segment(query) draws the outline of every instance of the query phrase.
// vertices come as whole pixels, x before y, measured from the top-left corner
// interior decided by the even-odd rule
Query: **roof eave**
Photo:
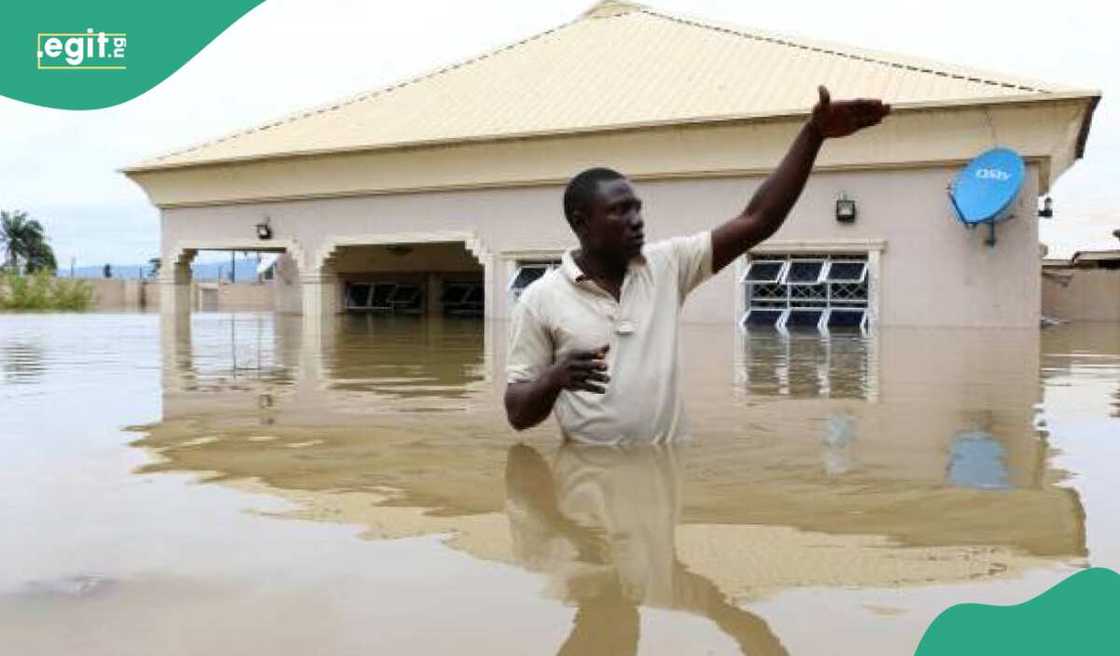
[[[1101,93],[1097,90],[1089,100],[1089,103],[1078,135],[1075,154],[1077,159],[1081,159],[1084,155],[1091,126],[1095,111],[1101,99]]]
[[[314,150],[305,150],[203,160],[167,163],[139,164],[117,170],[125,176],[176,170],[330,155],[341,155],[365,152],[400,150],[566,136],[580,136],[648,129],[712,125],[717,124],[780,121],[807,117],[810,111],[803,109],[769,113],[728,115],[611,125],[571,130],[555,130],[442,139]],[[1030,104],[1084,99],[1090,103],[1078,136],[1076,150],[1078,159],[1083,155],[1093,114],[1101,96],[1099,90],[1070,90],[1043,94],[1026,94],[1000,97],[907,103],[891,103],[892,112],[912,112],[1016,104]]]

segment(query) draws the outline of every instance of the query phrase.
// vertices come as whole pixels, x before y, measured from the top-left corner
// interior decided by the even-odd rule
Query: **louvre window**
[[[866,310],[854,308],[833,308],[828,311],[827,317],[823,325],[826,329],[841,328],[854,328],[866,330],[867,316]]]
[[[349,282],[346,286],[345,294],[346,308],[350,310],[373,310],[384,311],[417,312],[421,311],[423,307],[423,293],[419,285],[412,283],[372,282]]]
[[[780,281],[785,270],[786,264],[785,260],[759,260],[750,262],[743,276],[741,282],[748,282],[752,284],[777,283]]]
[[[746,326],[762,327],[761,326],[775,327],[779,324],[786,314],[786,310],[778,309],[755,308],[747,311],[742,319],[742,323]]]
[[[449,316],[474,317],[482,317],[484,310],[484,287],[481,281],[448,282],[444,284],[440,299],[443,313]]]
[[[403,284],[397,286],[388,299],[388,303],[392,307],[394,311],[420,311],[422,304],[422,293],[420,289],[417,285],[407,284]]]
[[[362,283],[351,283],[347,289],[346,299],[348,308],[367,308],[369,305],[369,296],[373,285]]]
[[[835,260],[828,263],[827,273],[825,275],[826,281],[832,283],[849,283],[858,284],[864,282],[867,270],[867,265],[866,261],[856,260]]]
[[[378,283],[373,286],[373,290],[370,297],[370,307],[374,309],[392,309],[389,300],[398,286],[393,283]]]
[[[820,326],[822,317],[827,314],[827,310],[814,308],[792,308],[787,312],[784,324],[785,329],[803,329],[818,330]]]
[[[818,255],[778,256],[769,255],[750,260],[740,281],[745,294],[746,311],[739,323],[748,329],[775,329],[779,331],[814,331],[849,330],[866,331],[868,324],[868,304],[869,298],[868,263],[865,255],[846,255],[840,256]]]
[[[519,262],[517,267],[509,282],[508,289],[516,300],[521,294],[529,285],[545,275],[549,270],[560,267],[560,260],[546,260],[548,261],[525,262]]]
[[[795,259],[790,261],[785,277],[786,284],[795,285],[815,285],[819,282],[826,263],[824,260],[809,260]]]

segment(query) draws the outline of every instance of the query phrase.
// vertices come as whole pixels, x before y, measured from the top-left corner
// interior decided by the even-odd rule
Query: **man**
[[[564,195],[564,212],[581,245],[563,255],[562,264],[525,289],[514,310],[510,327],[505,404],[510,424],[518,431],[539,424],[553,409],[566,439],[601,444],[668,441],[687,434],[678,383],[677,322],[680,308],[691,290],[779,229],[801,192],[824,139],[843,137],[880,122],[891,109],[879,100],[830,101],[828,90],[820,86],[818,103],[776,170],[762,184],[741,214],[710,231],[644,245],[641,203],[625,176],[601,167],[584,171],[571,180]]]

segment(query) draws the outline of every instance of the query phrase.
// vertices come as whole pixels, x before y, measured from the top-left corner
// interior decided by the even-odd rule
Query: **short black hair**
[[[564,213],[570,224],[576,211],[585,210],[597,191],[600,182],[626,178],[622,174],[612,169],[601,167],[595,167],[583,171],[571,179],[566,188],[563,199]]]

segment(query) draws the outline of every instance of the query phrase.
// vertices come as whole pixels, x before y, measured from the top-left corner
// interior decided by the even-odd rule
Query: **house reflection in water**
[[[501,403],[505,324],[398,317],[346,319],[314,330],[285,317],[196,315],[194,322],[165,325],[163,415],[135,444],[159,455],[143,472],[189,471],[220,481],[251,481],[254,489],[296,502],[295,516],[365,525],[370,538],[449,533],[452,548],[545,575],[551,595],[581,608],[568,640],[582,645],[588,631],[617,654],[633,650],[638,606],[676,609],[709,617],[736,640],[760,653],[781,653],[778,637],[742,606],[792,588],[908,587],[1014,578],[1028,570],[1080,562],[1086,556],[1083,515],[1076,491],[1059,486],[1063,474],[1048,467],[1048,446],[1033,424],[1040,394],[1037,332],[893,330],[851,339],[756,338],[721,326],[685,325],[682,332],[686,397],[695,435],[694,443],[674,449],[588,450],[559,445],[551,422],[517,437],[506,425]]]

